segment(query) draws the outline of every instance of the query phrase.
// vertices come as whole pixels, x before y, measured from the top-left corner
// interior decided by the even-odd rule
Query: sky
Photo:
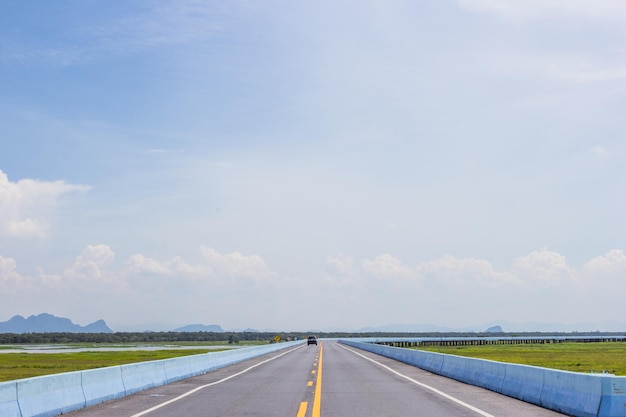
[[[575,324],[582,330],[625,331],[626,245],[626,3],[620,0],[356,0],[303,2],[279,0],[131,0],[120,2],[89,0],[9,0],[0,5],[0,321],[47,312],[84,325],[103,318],[114,331],[160,329],[195,323],[220,325],[225,329],[354,329],[404,323],[428,323],[459,329],[494,322]]]

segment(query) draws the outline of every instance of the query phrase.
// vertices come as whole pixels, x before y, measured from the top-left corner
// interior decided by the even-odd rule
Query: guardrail
[[[216,352],[162,360],[44,376],[0,383],[0,417],[53,417],[107,401],[119,398],[153,387],[192,377],[262,355],[291,347],[303,343],[303,341],[295,341]]]
[[[446,377],[487,389],[559,412],[578,417],[626,417],[626,377],[619,377],[603,374],[584,374],[523,365],[512,364],[408,349],[342,339],[341,343],[394,359]]]

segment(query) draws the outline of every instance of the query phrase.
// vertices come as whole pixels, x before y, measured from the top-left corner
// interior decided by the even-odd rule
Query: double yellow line
[[[317,374],[317,378],[315,388],[313,404],[312,413],[311,417],[320,417],[321,409],[321,402],[322,380],[322,373],[323,345],[320,345],[318,366],[315,372]],[[297,417],[306,417],[306,413],[308,405],[308,402],[301,402],[297,415]]]
[[[320,348],[320,352],[317,373],[317,379],[315,391],[314,398],[312,413],[312,417],[320,417],[321,402],[322,380],[322,361],[323,347],[321,344]]]

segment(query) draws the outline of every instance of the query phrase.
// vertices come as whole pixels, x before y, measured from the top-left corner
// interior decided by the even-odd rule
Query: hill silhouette
[[[26,318],[20,315],[13,316],[10,320],[4,322],[0,322],[0,333],[14,333],[18,334],[27,333],[54,333],[58,332],[73,333],[112,333],[112,330],[109,328],[104,320],[99,320],[86,326],[81,326],[73,323],[70,319],[58,317],[47,313],[43,313],[38,315],[32,315]]]

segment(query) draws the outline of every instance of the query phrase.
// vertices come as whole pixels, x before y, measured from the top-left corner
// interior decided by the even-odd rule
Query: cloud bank
[[[5,236],[20,238],[45,238],[51,214],[58,200],[62,195],[73,192],[88,192],[90,186],[69,184],[63,181],[55,181],[51,182],[29,179],[23,179],[16,182],[11,182],[6,174],[0,170],[0,237]]]
[[[485,259],[446,257],[411,265],[387,253],[356,262],[352,257],[342,254],[329,257],[307,276],[289,277],[272,270],[261,256],[233,252],[224,254],[205,246],[201,246],[202,262],[191,263],[178,256],[170,259],[158,259],[135,253],[120,265],[116,264],[114,251],[107,245],[87,245],[71,266],[60,273],[46,273],[40,269],[33,275],[21,273],[14,258],[0,256],[0,292],[9,295],[0,312],[8,316],[15,313],[34,314],[52,308],[54,313],[93,319],[104,318],[118,328],[156,321],[175,324],[195,322],[218,322],[227,328],[258,326],[255,311],[263,310],[265,316],[275,316],[274,325],[281,329],[308,330],[314,326],[316,316],[333,317],[337,326],[363,327],[376,323],[379,308],[386,311],[386,320],[403,320],[407,322],[420,322],[454,308],[461,322],[465,309],[472,309],[473,320],[538,320],[542,317],[567,323],[578,321],[601,320],[609,305],[618,306],[626,284],[616,278],[626,275],[626,255],[620,250],[614,250],[590,260],[578,269],[568,265],[564,256],[554,251],[540,250],[515,259],[507,270],[498,270]],[[363,322],[342,322],[344,308],[360,313]],[[21,311],[20,300],[27,297],[42,311]],[[559,296],[560,304],[550,302],[550,298]],[[389,309],[396,309],[398,314],[388,314]]]

